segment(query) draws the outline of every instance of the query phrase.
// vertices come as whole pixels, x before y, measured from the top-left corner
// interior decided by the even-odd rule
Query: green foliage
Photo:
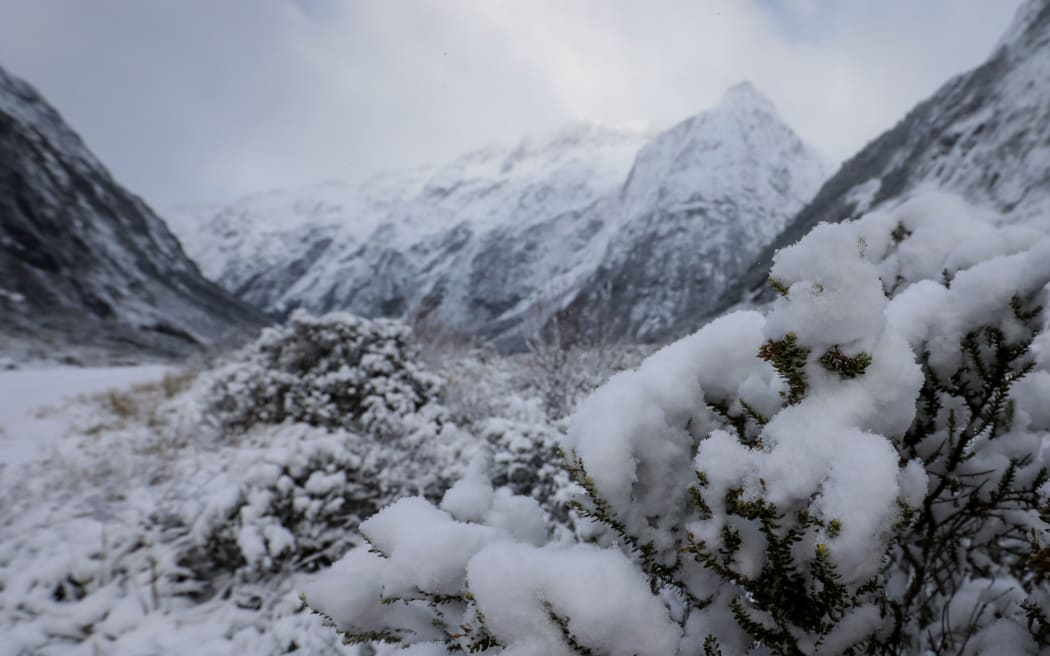
[[[501,646],[498,640],[494,637],[485,624],[484,615],[477,608],[474,598],[469,596],[469,603],[473,611],[474,620],[473,624],[468,623],[462,624],[459,628],[461,632],[453,634],[449,632],[447,626],[442,623],[439,627],[445,634],[444,643],[449,652],[478,653]]]
[[[735,556],[745,544],[739,529],[732,523],[725,523],[718,545],[708,545],[686,530],[678,556],[686,556],[737,589],[739,593],[731,605],[732,614],[741,630],[777,654],[800,654],[799,635],[825,636],[850,609],[875,598],[879,588],[873,582],[852,593],[842,584],[824,544],[818,543],[808,565],[800,565],[796,552],[799,544],[821,532],[833,537],[842,529],[839,519],[825,523],[805,512],[786,519],[774,505],[760,499],[745,498],[741,489],[730,492],[725,501],[726,514],[743,522],[757,524],[765,544],[766,562],[758,576],[748,576],[736,569]],[[587,501],[574,504],[578,513],[609,528],[627,552],[634,555],[641,569],[648,577],[654,592],[663,589],[675,592],[692,608],[704,608],[712,603],[712,598],[700,598],[693,594],[683,579],[684,563],[679,558],[669,565],[658,560],[653,544],[631,534],[607,501],[598,492],[581,459],[575,458],[569,468],[586,494]],[[703,491],[709,487],[706,473],[696,472],[697,483],[689,489],[689,497],[700,518],[709,519],[713,513]],[[709,635],[704,644],[705,654],[721,654],[717,638]],[[559,623],[569,645],[580,654],[588,653],[567,632],[567,625]]]
[[[728,429],[732,430],[743,445],[755,448],[761,447],[761,431],[766,422],[765,418],[758,413],[748,404],[741,402],[738,409],[725,403],[711,403],[707,406],[724,420]]]
[[[839,347],[835,346],[827,351],[820,357],[819,362],[825,369],[836,374],[845,379],[853,379],[863,374],[872,361],[870,354],[862,352],[855,356],[848,356],[841,352]]]
[[[700,489],[707,486],[706,475],[702,472],[697,472],[698,486],[694,486],[689,488],[690,497],[695,505],[701,519],[710,519],[713,515],[711,508],[703,498]]]
[[[891,237],[895,244],[900,244],[912,234],[902,222],[898,222],[894,229],[891,233]]]
[[[650,541],[645,541],[630,533],[623,522],[617,517],[609,502],[599,494],[593,480],[586,472],[582,459],[576,457],[569,469],[575,480],[585,491],[588,503],[577,501],[570,502],[571,507],[582,517],[592,520],[609,528],[617,537],[625,549],[637,557],[642,570],[647,576],[654,593],[663,587],[671,588],[694,603],[703,606],[704,602],[692,596],[685,584],[676,578],[677,564],[669,566],[657,561],[655,545]]]
[[[595,652],[581,644],[577,638],[572,633],[567,619],[557,614],[549,602],[544,602],[544,606],[550,619],[558,628],[566,644],[577,654],[581,656],[596,656]]]
[[[1044,649],[1050,647],[1050,617],[1040,608],[1038,604],[1025,600],[1020,604],[1027,620],[1027,628],[1040,647]]]
[[[826,635],[849,609],[871,599],[877,589],[876,585],[863,586],[852,594],[842,583],[824,543],[818,543],[807,568],[799,565],[796,547],[817,529],[828,529],[824,524],[807,513],[800,513],[789,520],[779,513],[776,506],[762,500],[743,500],[738,489],[727,500],[727,514],[757,523],[765,543],[766,560],[758,576],[748,577],[735,568],[734,557],[743,544],[739,531],[728,526],[724,529],[720,547],[715,549],[691,535],[687,536],[687,550],[696,561],[739,589],[740,593],[731,603],[730,608],[738,626],[756,641],[778,654],[803,654],[798,640],[801,632],[817,636]]]
[[[770,276],[768,279],[768,283],[770,287],[774,289],[780,296],[785,298],[788,296],[789,290],[782,282]]]
[[[807,389],[807,381],[804,368],[811,350],[800,345],[794,333],[788,332],[781,340],[769,340],[759,349],[758,357],[770,363],[788,384],[788,391],[782,394],[789,405],[793,405],[801,401],[805,396]]]
[[[434,612],[432,626],[441,633],[445,648],[451,653],[479,653],[502,646],[486,625],[485,617],[478,607],[475,599],[469,591],[462,595],[442,595],[428,592],[418,589],[409,597],[385,597],[380,600],[383,605],[423,605]],[[339,630],[345,644],[396,643],[408,643],[411,630],[394,627],[388,627],[382,631],[349,631]],[[454,625],[447,620],[447,616],[465,618]]]
[[[705,638],[703,647],[704,649],[704,656],[722,656],[722,652],[717,638],[713,635],[708,634]]]
[[[394,644],[401,642],[403,638],[399,635],[397,630],[387,629],[380,631],[364,631],[358,632],[341,630],[330,617],[319,611],[311,608],[311,612],[318,614],[341,636],[344,645],[355,645],[381,643]],[[304,594],[300,593],[299,598],[304,607],[307,607],[307,601]]]

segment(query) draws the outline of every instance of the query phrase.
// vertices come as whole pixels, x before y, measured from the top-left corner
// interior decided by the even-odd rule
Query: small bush
[[[572,480],[565,467],[560,441],[563,436],[548,425],[493,418],[479,424],[478,429],[480,436],[488,446],[491,454],[491,464],[488,472],[492,485],[498,488],[507,488],[513,494],[534,499],[548,515],[556,527],[572,528],[571,514],[565,503],[571,496]]]
[[[283,326],[270,328],[220,371],[211,395],[213,409],[228,429],[244,430],[258,424],[275,424],[288,420],[323,427],[348,429],[378,435],[391,435],[399,430],[401,417],[418,411],[436,398],[440,390],[439,379],[425,372],[420,362],[407,325],[391,320],[367,320],[345,313],[313,317],[299,311]]]
[[[180,550],[178,564],[193,572],[193,579],[200,581],[259,580],[282,571],[312,571],[330,564],[356,542],[347,530],[398,496],[406,484],[399,476],[421,475],[404,462],[406,453],[372,449],[358,436],[337,430],[333,432],[299,424],[266,429],[259,437],[260,446],[242,445],[233,467],[223,475],[208,481],[199,506],[188,510],[178,522],[193,521],[188,527],[189,539]]]

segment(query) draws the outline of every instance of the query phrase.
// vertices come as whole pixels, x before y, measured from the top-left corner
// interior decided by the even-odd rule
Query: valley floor
[[[0,371],[0,656],[142,656],[155,654],[252,655],[295,653],[344,655],[386,653],[342,644],[341,637],[303,603],[298,593],[318,569],[357,544],[356,523],[399,496],[438,492],[458,477],[477,452],[491,448],[504,481],[518,481],[549,494],[566,482],[551,442],[561,429],[544,406],[554,402],[562,413],[615,369],[638,360],[631,350],[615,355],[503,358],[480,352],[446,352],[426,357],[427,369],[443,381],[439,422],[422,415],[409,420],[398,445],[363,432],[286,421],[231,433],[214,416],[215,381],[232,363],[193,371],[157,365],[110,368],[50,367]],[[276,512],[272,500],[288,490],[297,502],[318,510],[291,519]],[[535,382],[556,378],[564,383],[554,388],[534,387]],[[538,453],[550,464],[534,469]],[[360,506],[331,512],[345,501]],[[531,473],[523,479],[515,469],[523,466]]]
[[[59,409],[70,400],[79,396],[100,394],[112,389],[125,389],[131,386],[160,380],[172,368],[158,365],[93,368],[65,367],[0,371],[0,467],[18,467],[38,458],[50,447],[55,445],[70,428],[67,418]]]

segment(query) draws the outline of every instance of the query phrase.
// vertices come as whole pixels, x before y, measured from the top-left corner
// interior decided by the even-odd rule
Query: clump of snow
[[[645,361],[637,370],[618,374],[583,403],[571,421],[565,447],[584,462],[598,492],[611,503],[631,531],[657,538],[670,545],[668,530],[682,520],[678,512],[666,513],[667,508],[681,507],[690,485],[696,480],[691,463],[698,437],[716,425],[704,396],[706,383],[718,400],[727,400],[726,390],[760,376],[773,379],[772,369],[754,357],[762,341],[762,317],[757,313],[739,313],[716,320],[697,333],[660,350]],[[651,528],[650,517],[658,517],[663,526]]]
[[[566,634],[596,653],[627,656],[644,653],[673,655],[677,647],[677,629],[664,606],[649,588],[648,583],[627,557],[618,550],[597,548],[589,545],[538,548],[522,544],[495,544],[484,549],[469,561],[468,572],[472,592],[493,636],[505,646],[504,653],[570,655],[577,653],[566,644]]]
[[[573,632],[611,654],[630,654],[653,648],[668,654],[677,642],[667,612],[641,575],[619,551],[583,546],[540,546],[546,534],[539,506],[532,499],[516,496],[504,488],[494,491],[478,478],[482,470],[476,467],[465,481],[450,490],[441,506],[460,515],[459,519],[419,498],[402,499],[360,526],[372,549],[353,551],[331,569],[331,574],[306,586],[307,600],[353,639],[372,637],[385,640],[431,643],[434,649],[454,643],[473,652],[480,645],[502,644],[515,653],[572,654],[563,644],[562,630]],[[484,522],[460,521],[469,515],[483,516]],[[481,505],[465,504],[471,491]],[[622,622],[625,615],[634,617],[630,625]],[[596,591],[604,603],[594,604]]]

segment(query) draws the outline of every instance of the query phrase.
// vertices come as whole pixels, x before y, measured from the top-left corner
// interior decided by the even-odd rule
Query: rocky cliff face
[[[817,189],[824,176],[823,162],[781,122],[771,104],[749,84],[732,89],[718,106],[655,136],[642,130],[574,123],[549,139],[478,150],[443,166],[375,178],[359,185],[334,182],[296,193],[276,192],[256,195],[228,206],[177,214],[172,223],[204,271],[233,293],[279,314],[301,306],[317,312],[343,308],[366,316],[403,316],[437,331],[490,338],[505,348],[521,347],[523,337],[554,319],[612,338],[647,339],[667,334],[721,291]]]
[[[774,250],[796,241],[820,221],[838,221],[855,216],[878,204],[898,202],[919,188],[937,188],[958,193],[972,201],[999,210],[1009,223],[1026,223],[1050,231],[1050,0],[1032,0],[1021,6],[1012,26],[983,65],[950,81],[846,163],[823,186],[811,202],[791,220],[783,233],[761,254],[746,274],[733,284],[712,311],[716,311],[755,294],[769,294],[763,289]]]
[[[232,332],[261,325],[266,317],[204,278],[163,223],[144,202],[118,185],[57,113],[31,86],[0,69],[0,350],[14,355],[45,358],[78,352],[92,358],[123,354],[175,355],[216,342]]]

